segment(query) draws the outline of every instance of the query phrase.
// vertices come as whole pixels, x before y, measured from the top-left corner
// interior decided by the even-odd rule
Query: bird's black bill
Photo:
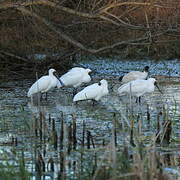
[[[64,86],[65,86],[61,79],[60,78],[58,79],[61,85]]]
[[[87,73],[90,75],[94,74],[93,73],[92,69],[90,72]]]
[[[58,76],[57,72],[52,73],[54,74],[54,75],[59,81],[62,86],[64,86],[64,84],[59,77],[59,74]]]
[[[119,76],[119,81],[122,81],[123,77],[122,75],[120,78]]]
[[[157,82],[154,83],[154,84],[157,88],[162,95],[163,93],[157,84]]]
[[[93,73],[95,73],[91,70],[92,71],[88,72],[88,74],[91,78],[92,82],[93,80]]]

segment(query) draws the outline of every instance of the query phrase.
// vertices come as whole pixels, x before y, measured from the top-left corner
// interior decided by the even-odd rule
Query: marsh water
[[[98,159],[102,158],[102,148],[109,144],[112,140],[112,131],[114,118],[118,123],[116,130],[116,142],[120,150],[126,144],[129,148],[130,154],[133,153],[130,143],[130,134],[128,128],[132,127],[128,118],[131,113],[135,115],[134,129],[138,129],[139,138],[143,139],[144,146],[150,145],[153,141],[154,135],[157,131],[157,120],[158,114],[162,113],[160,117],[160,124],[163,124],[163,112],[167,113],[172,122],[171,139],[169,144],[163,146],[158,144],[157,150],[162,158],[163,170],[169,174],[172,174],[175,179],[180,178],[180,64],[179,60],[165,61],[156,62],[152,61],[126,61],[104,60],[86,61],[79,62],[79,64],[93,70],[93,81],[90,83],[97,82],[101,79],[107,79],[109,87],[109,95],[103,97],[94,107],[91,101],[84,101],[77,104],[72,104],[72,88],[55,89],[49,92],[47,101],[37,102],[32,102],[26,96],[28,89],[35,80],[25,80],[0,83],[0,144],[1,164],[5,164],[9,161],[11,165],[17,166],[17,161],[23,151],[26,167],[31,174],[33,180],[36,176],[36,160],[39,152],[47,165],[44,175],[44,179],[56,179],[59,173],[65,173],[65,179],[80,179],[82,171],[84,174],[81,179],[88,179],[92,174],[94,162]],[[119,97],[117,93],[117,88],[121,85],[118,78],[127,72],[134,70],[142,70],[145,65],[150,66],[150,76],[156,78],[163,93],[162,95],[156,88],[155,93],[144,95],[140,104],[136,104],[135,99],[130,100],[129,96]],[[69,153],[66,153],[68,144],[68,128],[73,125],[74,118],[76,123],[76,148]],[[54,130],[57,134],[57,141],[60,143],[62,134],[62,119],[64,130],[63,135],[64,139],[60,146],[56,147],[52,138]],[[36,128],[36,121],[40,118],[43,122],[41,134]],[[90,132],[91,141],[88,145],[86,138],[86,132]],[[53,158],[54,170],[49,167],[50,162]],[[60,160],[63,157],[64,164],[62,169]],[[82,156],[82,147],[85,149]],[[166,162],[168,155],[170,161]],[[96,166],[101,165],[96,161]],[[82,90],[82,86],[77,90]]]

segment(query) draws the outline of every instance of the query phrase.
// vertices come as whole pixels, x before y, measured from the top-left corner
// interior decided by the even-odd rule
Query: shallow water
[[[93,137],[96,148],[109,143],[112,139],[112,128],[113,126],[112,119],[116,118],[119,124],[121,124],[121,128],[117,128],[117,144],[122,147],[125,141],[129,145],[129,131],[127,130],[131,123],[121,115],[129,116],[130,110],[135,115],[140,117],[141,128],[136,120],[134,127],[139,130],[140,136],[144,137],[144,143],[147,145],[152,143],[152,135],[156,132],[157,122],[157,114],[165,110],[169,112],[169,116],[172,120],[172,129],[171,144],[163,148],[169,148],[169,153],[174,162],[169,165],[164,164],[164,170],[170,173],[177,172],[174,177],[178,177],[180,172],[179,165],[179,161],[180,151],[178,150],[180,143],[180,88],[179,69],[180,65],[178,60],[174,60],[175,66],[170,62],[156,64],[151,61],[140,61],[136,62],[124,61],[97,61],[89,62],[80,62],[85,66],[95,70],[93,82],[97,82],[99,79],[106,78],[109,84],[109,95],[102,98],[94,108],[91,101],[80,102],[76,105],[72,103],[72,88],[60,89],[53,89],[48,95],[48,101],[44,101],[39,104],[32,104],[26,96],[27,91],[33,82],[28,80],[5,83],[1,85],[0,92],[0,154],[7,150],[10,155],[13,148],[18,152],[24,151],[27,164],[29,171],[34,173],[35,169],[35,152],[34,148],[41,150],[45,148],[46,152],[44,158],[46,162],[52,157],[55,161],[59,158],[58,151],[53,148],[52,144],[47,139],[44,148],[40,147],[39,140],[37,140],[34,134],[34,123],[36,118],[39,118],[39,112],[43,112],[46,129],[44,131],[47,137],[51,132],[52,119],[55,120],[56,129],[59,138],[60,134],[62,115],[63,117],[65,130],[71,123],[74,115],[76,119],[77,127],[78,150],[81,146],[81,142],[83,134],[82,127],[84,122],[86,130],[90,131]],[[121,98],[117,96],[117,88],[121,85],[117,78],[125,72],[133,69],[138,70],[142,69],[146,65],[150,65],[150,67],[156,67],[151,69],[151,75],[156,77],[164,94],[162,96],[156,88],[154,93],[143,97],[141,104],[137,105],[134,98],[132,101],[133,108],[129,102],[129,98],[125,96]],[[66,160],[72,160],[78,164],[78,160],[81,155],[77,152],[74,152],[69,155],[65,155]],[[66,168],[66,176],[76,179],[77,174],[75,169],[71,168]],[[89,159],[95,154],[92,151],[84,155],[83,165],[89,167]],[[17,146],[12,145],[12,138],[17,138]],[[56,177],[59,165],[57,161],[55,165],[55,172]],[[164,152],[160,147],[161,157],[164,157]],[[147,120],[147,108],[151,118]],[[161,126],[163,122],[162,117],[160,117]],[[13,161],[13,155],[8,158]],[[120,72],[120,67],[123,67]],[[48,179],[48,175],[45,177]]]
[[[180,75],[180,60],[178,59],[166,61],[162,61],[148,60],[148,59],[143,61],[133,60],[134,61],[128,60],[117,60],[103,59],[99,59],[95,61],[91,60],[89,62],[88,60],[82,61],[77,64],[79,64],[83,65],[83,66],[91,68],[98,74],[104,75],[106,78],[107,74],[109,76],[119,76],[123,75],[128,72],[131,71],[137,70],[142,71],[145,66],[149,66],[150,67],[149,72],[150,70],[150,75],[159,75],[175,77],[179,77]]]

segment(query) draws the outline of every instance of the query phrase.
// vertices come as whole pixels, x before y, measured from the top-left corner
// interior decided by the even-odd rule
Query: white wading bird
[[[74,87],[73,95],[75,94],[77,90],[76,88],[82,84],[83,83],[87,83],[91,81],[91,78],[89,74],[89,73],[93,72],[89,69],[87,69],[79,67],[75,67],[73,68],[66,73],[60,77],[60,79],[62,83],[59,82],[57,86],[59,88],[63,86],[70,86]]]
[[[45,93],[51,89],[51,88],[55,88],[57,86],[58,82],[61,83],[56,74],[56,70],[54,69],[49,69],[49,75],[43,76],[34,83],[30,88],[27,94],[28,97],[32,97],[34,95],[32,94],[41,93]],[[46,95],[46,100],[47,98],[47,93]]]
[[[119,95],[130,94],[131,92],[131,95],[137,97],[136,102],[139,100],[140,103],[140,97],[146,93],[150,93],[154,91],[155,87],[156,86],[161,93],[162,93],[158,86],[157,87],[156,79],[152,78],[150,78],[146,80],[142,80],[140,79],[129,82],[119,87],[118,90]]]
[[[123,83],[127,83],[134,80],[141,79],[145,79],[143,80],[147,79],[149,72],[149,66],[145,66],[144,69],[144,71],[143,72],[137,71],[132,71],[123,76],[122,76],[118,79]]]
[[[84,100],[93,100],[93,105],[95,100],[96,101],[100,100],[100,98],[108,94],[109,93],[108,89],[108,85],[107,81],[103,79],[99,83],[95,83],[86,87],[81,91],[74,96],[73,101],[74,102]]]

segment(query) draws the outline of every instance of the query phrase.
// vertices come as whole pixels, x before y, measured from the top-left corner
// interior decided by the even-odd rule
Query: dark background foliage
[[[0,57],[1,63],[0,68],[4,70],[9,70],[13,72],[22,71],[31,73],[40,70],[44,71],[46,69],[54,66],[62,71],[62,72],[69,68],[77,55],[92,55],[110,57],[117,55],[125,59],[132,58],[144,58],[149,57],[155,59],[166,59],[179,58],[180,54],[180,45],[179,41],[180,35],[180,3],[176,0],[169,0],[163,1],[157,0],[153,1],[133,0],[132,1],[116,0],[67,0],[63,1],[57,0],[43,0],[29,1],[23,0],[9,1],[5,0],[0,2],[0,24],[1,28],[0,35]],[[37,54],[41,54],[45,55],[43,59],[37,60]]]

